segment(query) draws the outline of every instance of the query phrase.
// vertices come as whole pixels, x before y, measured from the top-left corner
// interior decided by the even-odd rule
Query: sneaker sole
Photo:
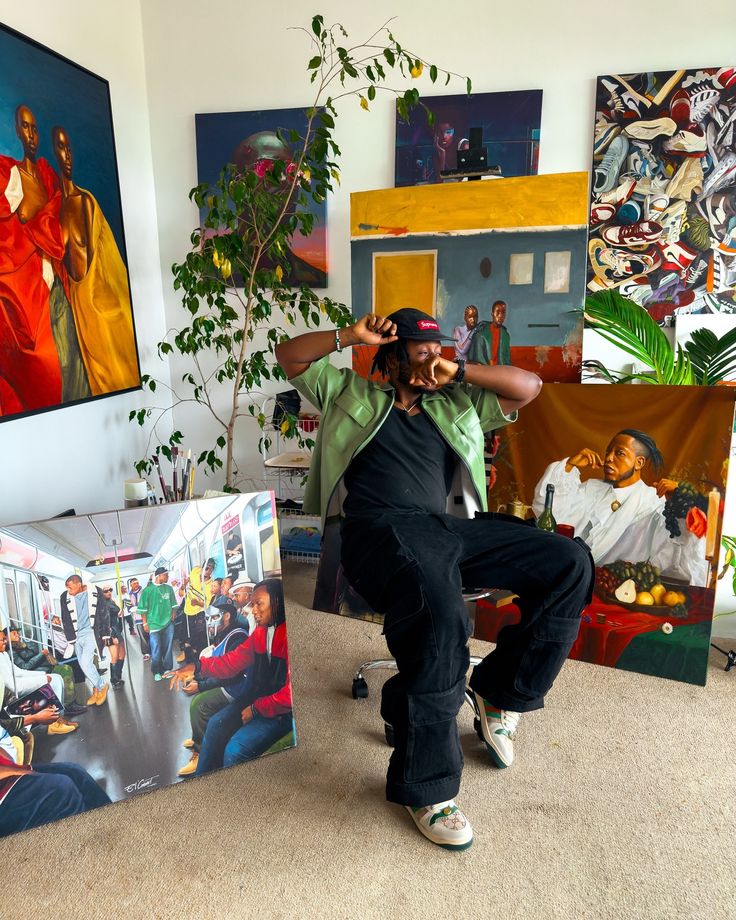
[[[495,766],[500,769],[505,769],[511,766],[511,765],[502,760],[502,759],[494,747],[483,738],[483,742]]]
[[[495,766],[500,769],[504,769],[510,767],[513,762],[507,763],[503,760],[498,752],[493,745],[485,736],[483,729],[483,723],[480,717],[481,707],[483,704],[482,698],[474,691],[475,704],[478,712],[477,720],[478,726],[476,730],[479,737],[485,746]]]

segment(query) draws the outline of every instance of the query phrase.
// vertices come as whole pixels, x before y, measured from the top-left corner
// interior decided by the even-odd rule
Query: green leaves
[[[625,380],[638,379],[652,383],[676,385],[697,383],[688,355],[678,345],[675,353],[666,335],[644,308],[625,298],[615,290],[600,291],[587,297],[585,303],[584,314],[589,323],[604,339],[653,369],[652,373],[643,372],[627,375]]]
[[[702,328],[692,332],[690,341],[685,344],[685,349],[689,357],[698,382],[703,385],[714,385],[727,378],[736,374],[736,327],[730,330],[719,338],[710,329]]]
[[[235,422],[242,417],[256,418],[251,394],[269,382],[286,378],[275,360],[274,347],[295,327],[317,328],[325,322],[344,327],[351,321],[349,308],[303,286],[295,288],[291,279],[294,234],[309,236],[315,228],[311,202],[322,203],[340,180],[340,148],[334,138],[338,114],[337,100],[349,96],[370,111],[380,89],[395,95],[399,117],[408,119],[410,109],[420,103],[419,91],[413,86],[427,69],[433,85],[444,74],[448,84],[453,75],[400,44],[386,27],[378,30],[366,44],[353,44],[341,23],[325,26],[324,17],[316,14],[306,30],[311,46],[305,69],[314,88],[304,131],[276,129],[279,139],[290,151],[283,159],[263,157],[250,166],[226,165],[215,183],[197,185],[188,195],[200,210],[200,224],[190,233],[190,249],[172,268],[174,290],[181,295],[182,319],[157,346],[159,358],[178,357],[173,403],[195,402],[216,429],[202,428],[208,449],[199,454],[198,464],[213,472],[224,467],[225,488],[234,488],[237,469],[233,454]],[[142,425],[151,422],[151,408],[132,411],[130,421]],[[403,76],[408,82],[398,90],[385,84],[390,70],[392,77]],[[290,420],[286,432],[306,444],[295,419]],[[156,393],[156,380],[146,375],[142,384],[147,393]],[[158,447],[170,459],[172,442]],[[430,125],[435,118],[428,110]]]

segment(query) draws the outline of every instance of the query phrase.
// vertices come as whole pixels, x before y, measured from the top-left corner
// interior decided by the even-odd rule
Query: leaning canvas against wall
[[[307,123],[306,109],[297,108],[257,111],[199,114],[195,115],[198,183],[214,184],[220,176],[222,170],[228,163],[244,170],[266,168],[269,161],[282,160],[288,163],[293,160],[295,149],[302,140],[291,140],[295,136],[303,137]],[[297,232],[291,239],[289,260],[291,268],[288,280],[295,285],[307,284],[313,287],[327,287],[326,203],[317,204],[310,197],[308,206],[314,217],[313,230],[307,237]]]
[[[0,421],[140,387],[140,374],[130,294],[108,82],[5,26],[0,26]]]
[[[588,287],[591,291],[614,288],[646,308],[657,321],[676,313],[736,313],[736,105],[736,69],[729,67],[600,76],[597,82],[588,261]]]
[[[457,154],[470,147],[470,132],[473,127],[481,129],[483,144],[487,150],[488,165],[500,166],[501,175],[508,177],[536,174],[538,167],[542,90],[517,91],[443,96],[422,96],[421,105],[411,110],[408,123],[397,115],[396,131],[395,186],[402,186],[442,182],[441,171],[458,168]],[[432,125],[427,118],[427,109],[435,117]]]
[[[578,381],[580,377],[582,326],[580,315],[585,285],[585,265],[587,174],[571,173],[360,192],[351,195],[352,300],[356,315],[373,310],[383,315],[407,305],[433,314],[457,343],[445,351],[447,357],[457,356],[482,363],[511,364],[536,372],[545,380]],[[368,377],[374,348],[353,348],[353,368]]]
[[[261,492],[5,527],[0,530],[0,780],[0,836],[258,757],[295,745],[283,594],[273,492]]]
[[[570,656],[586,661],[694,683],[704,684],[713,611],[726,471],[733,420],[734,395],[730,388],[626,386],[575,386],[546,386],[538,398],[521,412],[518,422],[502,430],[495,462],[497,477],[489,496],[491,511],[515,509],[519,515],[541,513],[549,484],[554,486],[552,510],[558,526],[589,544],[596,564],[595,594],[583,613],[580,632]],[[512,605],[497,611],[480,603],[475,635],[491,638],[517,615]]]

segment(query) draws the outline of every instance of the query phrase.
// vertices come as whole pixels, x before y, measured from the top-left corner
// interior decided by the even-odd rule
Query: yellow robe
[[[140,382],[127,273],[111,229],[93,195],[84,189],[79,190],[93,201],[93,215],[90,236],[93,246],[93,256],[86,275],[79,282],[69,278],[71,304],[82,356],[92,394],[99,395],[137,387]]]

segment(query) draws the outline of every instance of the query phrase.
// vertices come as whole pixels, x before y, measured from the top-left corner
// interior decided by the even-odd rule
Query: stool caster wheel
[[[395,746],[395,734],[393,726],[385,722],[384,727],[385,736],[387,744],[392,748],[396,747]]]
[[[369,693],[368,686],[364,678],[355,678],[352,683],[352,695],[353,699],[363,699],[368,697]]]

